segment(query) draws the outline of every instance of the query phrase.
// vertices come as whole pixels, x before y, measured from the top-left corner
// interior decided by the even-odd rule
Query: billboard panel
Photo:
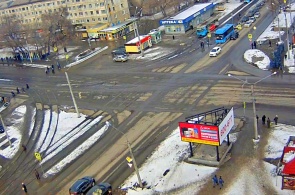
[[[218,144],[222,145],[221,144],[224,140],[234,125],[234,115],[233,108],[231,108],[231,109],[223,120],[219,126],[219,139],[220,143]]]
[[[181,138],[182,141],[189,142],[199,143],[217,146],[219,145],[218,128],[218,126],[212,126],[200,124],[195,124],[184,122],[179,122],[179,126]]]

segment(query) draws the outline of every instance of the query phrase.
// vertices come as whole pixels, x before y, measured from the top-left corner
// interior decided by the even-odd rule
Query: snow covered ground
[[[133,187],[138,181],[135,173],[128,178],[122,185],[122,189],[128,190],[128,195],[141,195],[164,194],[176,194],[170,191],[177,189],[177,194],[197,194],[199,189],[207,182],[211,182],[212,176],[217,169],[218,168],[189,164],[182,161],[188,154],[188,143],[181,141],[180,136],[179,129],[177,129],[165,140],[159,146],[143,165],[139,170],[142,180],[147,182],[147,188],[142,189]],[[232,183],[226,190],[219,194],[233,195],[242,194],[251,194],[255,195],[264,194],[263,186],[259,184],[262,183],[253,176],[253,167],[249,166],[247,169],[243,169],[236,179],[236,182]],[[290,135],[294,135],[295,127],[282,124],[278,124],[271,130],[271,134],[269,139],[268,144],[265,148],[265,158],[279,158],[282,154],[283,148],[289,138]],[[271,181],[277,193],[275,194],[285,195],[294,194],[293,191],[285,190],[281,191],[281,176],[275,177],[274,172],[275,166],[266,162],[254,159],[250,164],[254,166],[262,166],[263,173],[260,177]],[[169,171],[164,177],[163,174],[167,169]],[[178,189],[182,187],[182,191]]]
[[[261,51],[257,49],[248,49],[244,54],[244,58],[247,63],[253,63],[257,65],[259,69],[268,70],[270,62],[270,60],[268,56],[264,53]],[[253,58],[259,58],[259,60],[255,62],[254,62]]]

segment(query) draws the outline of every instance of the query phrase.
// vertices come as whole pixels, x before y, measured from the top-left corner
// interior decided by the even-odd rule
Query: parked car
[[[1,123],[0,126],[0,134],[1,134],[5,132],[4,129],[3,125]]]
[[[245,27],[249,28],[252,24],[252,22],[251,21],[247,21],[244,25],[244,27]]]
[[[254,17],[250,17],[249,20],[250,22],[254,23],[256,20],[256,18]]]
[[[248,16],[244,16],[241,20],[242,25],[243,24],[246,23],[249,19],[249,17]]]
[[[125,46],[121,46],[112,51],[112,55],[114,56],[119,55],[128,55],[126,51],[126,50]]]
[[[236,40],[239,36],[239,34],[236,30],[230,38],[230,40]]]
[[[219,47],[215,47],[210,51],[209,56],[211,57],[215,57],[221,52],[221,48]]]
[[[94,186],[88,191],[86,195],[94,195],[96,193],[100,195],[112,195],[112,186],[108,183],[99,183],[99,184]]]
[[[118,62],[126,62],[128,59],[129,58],[125,55],[118,55],[114,57],[113,60],[113,61]]]
[[[11,103],[7,102],[3,104],[0,108],[0,113],[7,108],[10,104]]]
[[[260,12],[256,12],[254,15],[255,18],[259,18],[260,16]]]
[[[95,184],[95,179],[91,177],[87,176],[88,177],[84,177],[78,180],[70,187],[69,192],[70,195],[83,195],[87,193]]]

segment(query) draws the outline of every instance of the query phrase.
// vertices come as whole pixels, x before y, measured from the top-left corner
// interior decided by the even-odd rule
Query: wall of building
[[[16,15],[17,18],[20,19],[23,24],[28,24],[37,22],[41,22],[41,15],[45,13],[49,13],[57,11],[62,7],[67,7],[69,14],[68,18],[72,21],[72,24],[77,24],[88,25],[100,23],[105,23],[116,24],[122,22],[130,17],[129,9],[127,0],[53,0],[49,1],[45,1],[32,3],[28,3],[23,5],[13,6],[8,8],[0,9],[0,17],[3,16]]]

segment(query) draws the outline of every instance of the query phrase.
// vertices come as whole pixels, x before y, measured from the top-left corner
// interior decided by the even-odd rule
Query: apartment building
[[[73,25],[78,26],[82,26],[89,27],[94,26],[98,24],[106,24],[109,26],[113,26],[121,23],[127,20],[130,16],[128,4],[128,0],[47,0],[49,1],[43,0],[11,0],[7,1],[0,1],[0,17],[14,15],[24,24],[39,23],[41,22],[41,15],[45,13],[49,13],[57,11],[63,7],[67,8],[69,14],[68,18],[71,20]]]

